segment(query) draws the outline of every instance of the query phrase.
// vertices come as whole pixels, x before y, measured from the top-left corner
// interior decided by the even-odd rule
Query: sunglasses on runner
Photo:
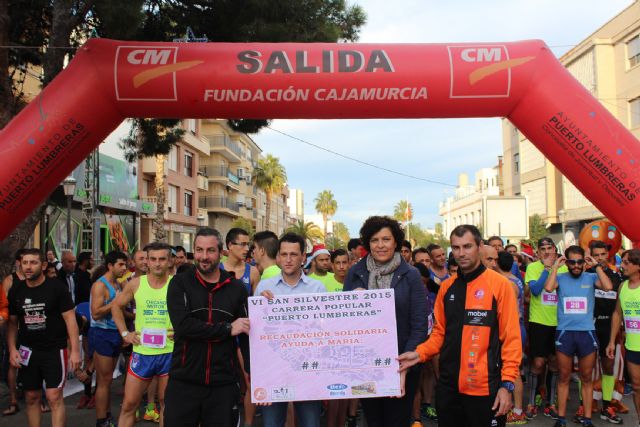
[[[585,260],[581,259],[579,260],[568,260],[566,261],[567,265],[573,266],[576,265],[580,265],[580,266],[585,264]]]

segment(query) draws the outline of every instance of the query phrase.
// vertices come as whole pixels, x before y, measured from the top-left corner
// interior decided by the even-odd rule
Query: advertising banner
[[[400,395],[400,379],[397,359],[397,340],[394,295],[393,289],[355,292],[307,294],[278,296],[271,300],[261,297],[249,297],[252,403],[288,401],[319,400],[396,396]]]

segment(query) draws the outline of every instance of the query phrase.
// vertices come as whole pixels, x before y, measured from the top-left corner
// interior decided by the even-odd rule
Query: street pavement
[[[95,410],[79,409],[75,407],[81,395],[80,393],[65,398],[65,402],[67,418],[67,427],[95,427]],[[0,417],[0,427],[27,427],[27,421],[23,402],[20,402],[20,413],[10,417]],[[122,399],[122,377],[114,380],[112,388],[112,408],[113,416],[117,420]],[[636,427],[637,421],[633,407],[632,396],[625,396],[623,402],[631,408],[629,414],[622,415],[624,426]],[[555,421],[540,414],[526,425],[552,427]],[[573,383],[570,395],[572,398],[569,403],[569,414],[573,414],[577,406],[577,386]],[[8,405],[8,397],[6,393],[6,384],[1,384],[0,389],[0,407],[3,411]],[[51,419],[50,414],[43,414],[42,427],[51,427]],[[611,424],[602,420],[597,415],[592,418],[595,425],[605,426]],[[154,423],[147,421],[139,421],[135,426],[153,426]],[[424,427],[436,427],[436,423],[429,421],[424,421]],[[263,426],[259,416],[253,424],[257,427]],[[358,427],[366,427],[366,423],[360,419]],[[569,417],[568,425],[578,425],[572,423]],[[323,427],[327,424],[323,421]]]

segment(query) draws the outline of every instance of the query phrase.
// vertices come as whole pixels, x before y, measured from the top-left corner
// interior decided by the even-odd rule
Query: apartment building
[[[626,8],[565,54],[560,59],[571,74],[581,83],[622,123],[636,136],[640,138],[640,2],[636,1]],[[505,194],[528,196],[530,214],[540,214],[546,223],[550,234],[568,244],[575,242],[582,226],[593,220],[603,218],[603,214],[562,175],[506,118],[503,123],[504,182]]]
[[[156,174],[163,175],[165,201],[164,226],[167,244],[184,246],[189,251],[193,251],[193,242],[198,225],[205,225],[206,216],[204,212],[199,210],[198,205],[200,193],[207,190],[207,181],[198,173],[201,159],[209,155],[209,145],[199,137],[199,120],[193,119],[187,119],[182,122],[185,133],[181,141],[176,144],[167,156],[157,157],[151,157],[140,160],[139,165],[138,185],[141,199],[157,204],[156,191]],[[142,243],[153,241],[154,237],[152,225],[154,216],[162,213],[155,213],[141,216],[141,225],[140,237]]]

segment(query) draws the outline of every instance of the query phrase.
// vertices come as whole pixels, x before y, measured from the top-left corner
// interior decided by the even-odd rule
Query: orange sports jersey
[[[522,356],[522,349],[517,301],[510,281],[498,273],[480,265],[477,269],[466,275],[459,273],[443,282],[437,296],[434,310],[435,324],[430,338],[416,348],[422,362],[440,353],[440,385],[463,394],[478,396],[490,396],[495,394],[500,386],[501,381],[516,381]]]

